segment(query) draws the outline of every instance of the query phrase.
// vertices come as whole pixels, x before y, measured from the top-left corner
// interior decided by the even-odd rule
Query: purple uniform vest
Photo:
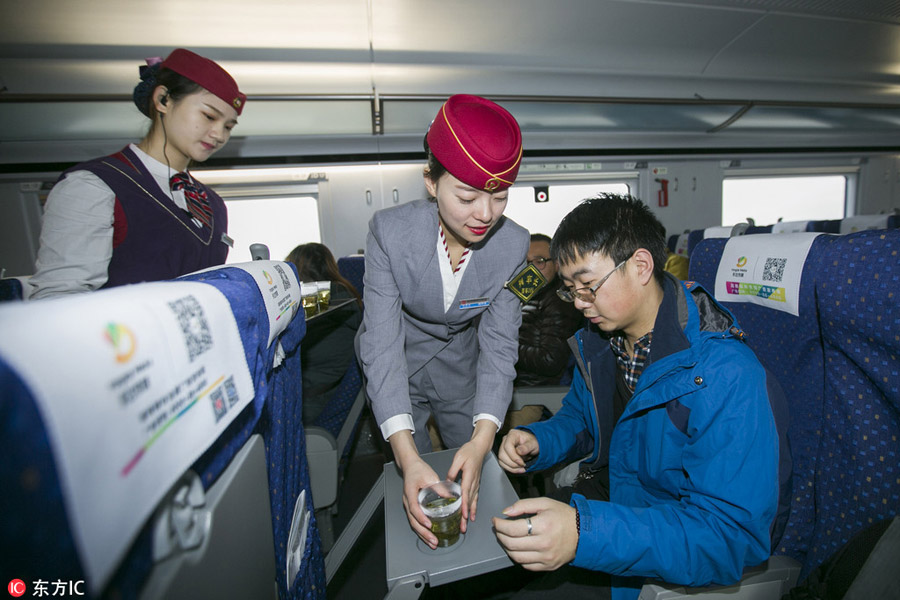
[[[197,225],[188,211],[178,207],[168,195],[162,192],[153,177],[130,148],[126,147],[116,154],[82,163],[63,173],[61,179],[71,171],[86,170],[98,176],[115,194],[113,251],[108,270],[108,282],[102,287],[112,287],[132,283],[171,279],[201,269],[224,264],[229,248],[222,239],[227,229],[227,214],[224,200],[209,188],[195,181],[205,189],[212,209],[211,227]]]

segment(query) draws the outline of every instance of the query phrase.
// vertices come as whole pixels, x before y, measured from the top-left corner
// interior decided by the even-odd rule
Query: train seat
[[[365,402],[361,371],[357,362],[352,360],[337,388],[312,426],[305,427],[312,494],[324,551],[328,552],[334,541],[331,516],[337,512],[337,501],[344,470],[360,420]]]
[[[679,234],[674,234],[667,237],[667,247],[670,252],[676,253],[677,243],[678,245]]]
[[[5,457],[0,470],[12,484],[0,497],[0,543],[5,562],[24,580],[59,579],[91,582],[91,596],[170,597],[170,582],[214,577],[220,583],[251,582],[264,597],[276,597],[276,585],[285,579],[284,561],[277,560],[279,537],[272,524],[280,515],[271,510],[269,487],[247,489],[246,481],[271,481],[257,431],[265,433],[264,420],[271,420],[268,397],[279,387],[284,370],[272,369],[278,344],[268,344],[268,319],[258,286],[232,268],[178,281],[128,286],[70,297],[0,307],[5,334],[0,342],[0,411],[4,416],[0,444]],[[99,322],[105,329],[111,314],[121,326],[98,345],[101,350],[135,350],[134,357],[145,359],[123,380],[135,381],[141,371],[158,375],[159,389],[185,389],[185,401],[218,416],[221,431],[207,443],[198,434],[179,438],[181,443],[200,444],[195,452],[184,451],[186,466],[168,469],[172,460],[158,462],[167,482],[140,491],[149,497],[140,511],[117,494],[111,510],[101,510],[103,498],[87,502],[72,493],[71,481],[92,481],[103,456],[116,453],[104,439],[121,429],[104,425],[119,413],[101,407],[118,405],[120,393],[103,393],[103,382],[117,373],[102,365],[82,364],[80,370],[63,370],[53,353],[71,356],[75,347],[83,362],[97,361],[89,343]],[[181,347],[192,353],[209,346],[217,341],[225,359],[202,367],[211,371],[242,364],[245,375],[236,377],[239,406],[225,384],[215,381],[198,395],[186,382],[168,382],[164,375],[173,369],[152,370],[154,362],[167,367],[174,348]],[[106,533],[116,545],[99,570],[94,555],[96,543],[84,544],[85,515],[110,521],[124,513],[135,512],[131,527]],[[158,317],[176,310],[164,297],[171,291],[196,298],[193,309],[176,311],[185,342],[166,338],[165,351],[141,353],[165,320]],[[58,408],[48,409],[48,398],[85,409],[81,418],[90,417],[93,403],[97,429],[76,428],[77,420],[60,419]],[[280,339],[289,359],[303,333],[303,319],[293,320]],[[87,460],[72,462],[60,453],[64,438],[73,439]],[[318,539],[314,521],[309,524],[307,544],[315,552]],[[136,465],[153,464],[154,449],[144,448]],[[323,567],[320,551],[307,559],[308,571]],[[177,420],[192,412],[186,407],[164,431],[179,432]],[[195,359],[180,362],[199,372],[203,349]],[[36,334],[51,342],[38,348],[27,342]],[[135,467],[133,481],[145,481],[148,469]],[[40,376],[39,364],[53,365],[49,376]],[[261,554],[248,561],[247,548],[263,549]],[[280,585],[277,594],[285,598],[297,596]],[[19,322],[28,323],[27,333],[12,325]],[[174,521],[187,525],[172,535]],[[235,518],[252,510],[254,518]],[[51,328],[48,336],[40,335],[41,327]],[[96,400],[108,396],[111,402],[100,404]],[[320,583],[313,576],[303,582]],[[204,530],[209,537],[194,535]]]
[[[880,214],[872,215],[857,215],[841,219],[839,233],[844,234],[854,233],[860,231],[886,229],[890,227],[889,221],[896,215]]]
[[[705,239],[724,238],[739,236],[744,235],[751,225],[747,223],[739,223],[733,226],[718,226],[705,228],[691,231],[688,236],[688,247],[687,251],[689,258],[698,244]]]
[[[364,283],[365,261],[364,255],[350,255],[339,258],[337,262],[339,271],[342,275],[352,283],[360,295],[360,297],[364,297]]]
[[[794,233],[812,231],[809,227],[810,221],[791,221],[783,222],[785,221],[776,223],[771,226],[771,233],[781,234],[790,233]]]
[[[820,235],[810,244],[800,277],[797,315],[749,302],[721,302],[735,315],[748,343],[766,369],[776,377],[790,401],[790,425],[789,429],[793,466],[793,491],[790,514],[779,546],[773,550],[775,554],[784,554],[804,563],[816,518],[813,490],[821,432],[825,364],[821,343],[818,312],[815,300],[815,284],[822,240]],[[716,290],[721,258],[729,240],[706,240],[699,246],[692,262],[690,276],[712,293]],[[771,246],[775,234],[744,237],[740,243],[748,248],[748,252],[765,253]],[[800,246],[809,243],[809,234],[778,235],[781,241]]]
[[[809,221],[807,227],[807,231],[811,232],[832,233],[836,234],[840,233],[840,229],[841,219],[832,219],[830,220],[817,220]]]
[[[337,511],[337,501],[344,470],[361,417],[365,402],[362,373],[358,363],[354,360],[349,365],[337,388],[313,424],[305,428],[308,444],[307,455],[311,471],[311,484],[315,508],[320,520],[320,532],[324,550],[328,551],[333,543],[332,517]],[[338,268],[342,275],[350,281],[362,296],[365,264],[362,254],[338,258]]]
[[[900,232],[895,228],[837,236],[823,236],[823,254],[816,282],[816,294],[820,313],[825,363],[825,400],[814,490],[818,516],[811,543],[812,558],[805,565],[803,575],[830,556],[855,534],[876,521],[896,516],[900,508],[900,459],[897,441],[900,437],[900,272]]]
[[[690,235],[690,230],[686,230],[686,231],[679,235],[673,251],[676,255],[688,257],[688,250]]]
[[[302,387],[300,345],[306,331],[306,323],[300,310],[296,318],[281,324],[288,309],[276,300],[257,317],[257,360],[270,374],[259,383],[264,402],[254,431],[260,433],[265,443],[273,532],[275,544],[276,578],[279,598],[310,598],[325,597],[324,559],[313,502],[305,435],[302,423]],[[188,277],[215,281],[223,278],[240,281],[252,292],[257,302],[265,301],[271,285],[269,278],[275,281],[286,279],[299,290],[296,268],[293,264],[279,261],[254,261],[243,265],[232,265],[202,272]]]
[[[0,279],[0,302],[15,301],[22,300],[25,287],[21,278],[12,277]]]

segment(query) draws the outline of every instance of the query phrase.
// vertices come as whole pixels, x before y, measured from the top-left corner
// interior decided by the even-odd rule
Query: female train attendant
[[[138,282],[168,279],[225,262],[231,241],[227,234],[227,211],[221,198],[186,172],[191,161],[203,162],[226,144],[246,101],[233,78],[216,63],[185,49],[176,49],[163,61],[141,68],[141,81],[134,90],[134,103],[152,122],[148,133],[139,144],[131,144],[116,154],[82,163],[64,173],[49,195],[45,211],[35,277],[31,277],[32,299]]]
[[[371,219],[365,256],[364,321],[357,338],[357,351],[365,372],[367,391],[376,420],[404,475],[404,501],[412,528],[432,548],[438,543],[415,499],[421,488],[444,477],[455,479],[461,472],[463,532],[466,520],[475,518],[482,463],[510,403],[521,311],[519,299],[504,286],[524,266],[529,243],[529,232],[503,216],[510,186],[516,178],[522,155],[521,133],[515,120],[506,110],[485,98],[455,94],[441,108],[425,137],[428,164],[424,173],[425,185],[432,198],[381,210]],[[432,449],[426,423],[433,414],[445,446],[458,449],[448,474],[437,475],[418,455]]]

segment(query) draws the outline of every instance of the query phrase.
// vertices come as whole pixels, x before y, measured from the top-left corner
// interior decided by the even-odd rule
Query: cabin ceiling
[[[512,2],[409,0],[130,0],[2,0],[0,30],[0,165],[78,161],[140,137],[148,124],[129,101],[139,65],[145,57],[164,56],[175,47],[188,47],[218,61],[233,74],[249,100],[231,143],[220,153],[227,160],[303,160],[307,157],[396,155],[421,151],[421,136],[445,96],[462,91],[496,98],[520,119],[528,151],[595,150],[599,152],[674,148],[841,147],[900,148],[900,2],[869,0],[523,0]]]

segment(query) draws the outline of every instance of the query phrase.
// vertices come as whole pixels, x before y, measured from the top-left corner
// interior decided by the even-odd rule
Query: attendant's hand
[[[455,455],[448,473],[447,478],[454,481],[461,470],[462,476],[460,484],[462,503],[461,507],[462,513],[460,528],[461,532],[466,532],[468,520],[475,520],[477,508],[477,502],[483,463],[485,457],[490,450],[497,428],[493,422],[487,419],[482,419],[476,422],[471,440],[459,448]]]
[[[418,501],[418,494],[421,489],[439,481],[437,474],[419,455],[410,430],[400,430],[389,438],[397,463],[403,474],[403,494],[402,499],[411,528],[425,543],[433,549],[437,548],[437,538],[431,531],[431,523],[420,507]]]
[[[518,517],[522,515],[533,515],[527,518],[521,518],[512,520],[494,517],[492,521],[497,539],[511,559],[530,571],[547,571],[554,570],[572,561],[576,553],[578,542],[578,534],[576,526],[576,511],[572,506],[543,497],[518,501],[502,512],[509,517]],[[531,524],[531,535],[528,534],[528,518]]]
[[[512,429],[504,438],[501,444],[498,454],[498,461],[502,468],[509,472],[519,474],[526,472],[525,461],[538,454],[539,450],[539,445],[535,436],[530,432],[519,429]]]

